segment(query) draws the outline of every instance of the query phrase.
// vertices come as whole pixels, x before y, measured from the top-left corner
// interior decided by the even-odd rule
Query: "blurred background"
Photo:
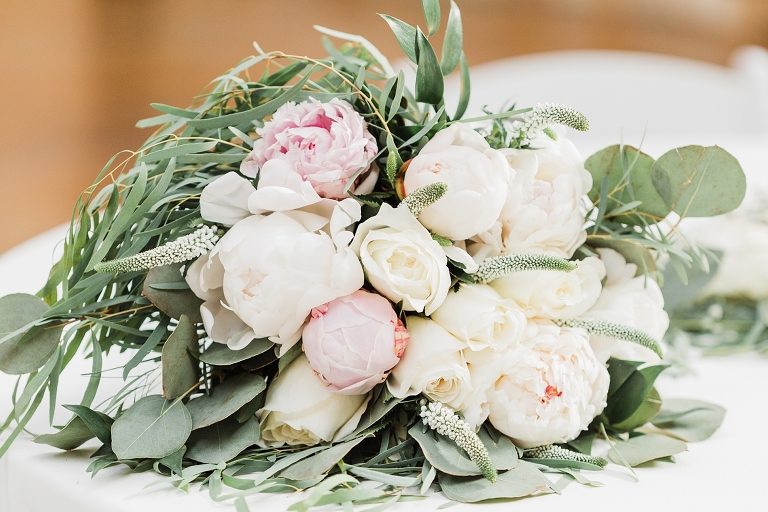
[[[424,25],[419,0],[231,0],[224,2],[197,0],[0,0],[0,216],[3,220],[0,253],[45,230],[69,220],[75,200],[113,154],[123,149],[136,148],[151,132],[133,127],[137,120],[157,114],[149,107],[151,101],[185,107],[207,82],[253,52],[252,41],[258,41],[263,49],[324,57],[320,36],[311,28],[315,24],[364,35],[394,61],[402,55],[386,23],[375,14],[382,11],[414,24]],[[641,51],[684,57],[726,66],[734,50],[747,44],[768,47],[768,0],[458,0],[463,17],[465,49],[471,66],[511,56],[568,49],[607,49]],[[446,17],[448,1],[441,2]]]

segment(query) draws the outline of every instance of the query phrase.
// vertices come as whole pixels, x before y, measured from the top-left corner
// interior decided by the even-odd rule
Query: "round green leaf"
[[[464,450],[460,449],[450,438],[435,433],[429,430],[423,431],[424,426],[420,422],[409,429],[409,435],[419,443],[426,458],[436,469],[444,473],[457,476],[473,476],[482,474],[481,470],[468,456]],[[518,463],[517,449],[507,437],[501,436],[498,442],[494,441],[484,428],[477,434],[489,452],[490,458],[496,469],[500,471],[516,467]]]
[[[670,208],[658,192],[654,186],[651,173],[655,162],[653,158],[631,146],[623,146],[615,145],[604,149],[588,158],[585,163],[585,168],[593,175],[593,185],[588,197],[594,202],[599,201],[603,177],[608,176],[608,198],[607,213],[614,209],[635,201],[639,201],[643,203],[636,207],[637,211],[646,214],[645,221],[651,223],[664,218],[670,213]],[[630,224],[643,225],[642,219],[633,215],[620,215],[609,220]],[[629,169],[629,181],[624,180]]]
[[[659,434],[649,434],[632,437],[625,441],[615,441],[614,448],[630,466],[636,466],[645,462],[674,455],[687,450],[687,445],[685,442]],[[611,449],[609,456],[616,464],[623,464],[620,458],[618,458]]]
[[[746,193],[746,178],[738,161],[726,151],[718,147],[687,146],[670,151],[657,160],[652,171],[653,185],[668,206],[682,217],[702,217],[715,216],[732,211],[740,205]]]
[[[669,399],[664,402],[660,413],[651,421],[655,426],[687,441],[702,441],[710,437],[721,425],[725,415],[726,410],[720,406],[703,401],[688,399]]]
[[[187,440],[191,432],[192,426],[192,420],[190,414],[181,401],[169,401],[157,395],[151,395],[139,400],[119,417],[112,426],[112,449],[119,459],[163,458],[179,450]]]
[[[258,441],[260,432],[258,420],[254,416],[248,421],[241,424],[233,418],[229,418],[223,421],[199,430],[193,431],[187,443],[186,457],[199,462],[215,464],[228,461],[235,457],[244,450],[252,446]]]
[[[186,315],[182,315],[177,326],[163,346],[161,359],[162,363],[162,378],[163,396],[169,400],[173,400],[183,395],[198,382],[199,369],[197,360],[191,355],[198,352],[198,342],[196,325],[192,323]]]
[[[511,498],[517,498],[548,490],[550,486],[549,482],[535,466],[524,461],[520,462],[515,468],[498,474],[497,480],[493,483],[483,477],[462,477],[441,473],[439,479],[440,485],[443,491],[449,499],[464,503],[473,503],[492,499]]]
[[[202,318],[200,312],[200,306],[203,302],[188,288],[174,289],[174,287],[184,287],[186,283],[180,271],[181,263],[152,268],[145,278],[142,294],[149,300],[162,312],[175,319],[180,319],[181,315],[186,315],[194,323],[202,323]]]
[[[33,327],[25,332],[7,340],[0,344],[0,371],[7,374],[20,375],[29,373],[42,367],[50,358],[59,343],[63,327],[59,326],[52,327],[43,325]],[[40,319],[44,313],[50,309],[47,304],[35,296],[27,294],[12,294],[0,298],[0,338]]]
[[[243,373],[228,379],[211,390],[209,395],[203,395],[188,401],[187,407],[192,419],[192,429],[196,430],[205,427],[215,424],[232,415],[245,405],[250,402],[266,388],[265,380],[261,376],[247,373]]]

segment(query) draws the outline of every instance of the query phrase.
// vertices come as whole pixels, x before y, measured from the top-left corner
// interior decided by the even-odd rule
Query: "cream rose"
[[[600,259],[592,257],[576,262],[577,268],[571,272],[549,271],[528,271],[513,273],[495,280],[489,284],[503,297],[514,300],[523,310],[528,318],[554,318],[558,319],[579,317],[592,307],[600,294],[602,286],[601,281],[605,276],[605,266]]]
[[[575,147],[567,138],[561,137],[555,142],[545,135],[532,141],[535,149],[519,150],[513,149],[502,150],[513,170],[513,177],[510,182],[508,194],[497,224],[487,233],[481,234],[478,241],[496,246],[500,253],[545,253],[570,259],[576,249],[586,240],[584,196],[592,188],[591,174],[584,168],[582,159]]]
[[[411,213],[406,208],[393,208],[385,203],[381,207],[377,215],[360,224],[350,247],[359,256],[368,279],[373,287],[380,293],[395,303],[402,300],[404,309],[410,311],[425,312],[428,316],[445,300],[451,281],[445,251]]]
[[[514,440],[516,445],[526,448],[555,443],[565,442],[576,438],[605,407],[609,383],[609,375],[604,364],[598,360],[591,348],[586,333],[578,329],[561,328],[551,325],[537,325],[532,337],[521,344],[507,355],[507,368],[486,393],[489,410],[488,418],[494,427]]]
[[[426,227],[436,233],[453,240],[467,239],[489,229],[499,216],[506,197],[510,171],[504,156],[498,151],[491,148],[482,136],[464,124],[456,123],[438,132],[409,163],[403,183],[406,195],[420,188],[436,182],[447,183],[447,192],[442,198],[421,212],[419,219]]]
[[[407,321],[407,328],[410,335],[410,340],[399,363],[393,369],[387,381],[390,392],[398,398],[420,394],[424,394],[432,400],[441,402],[459,410],[472,391],[469,371],[462,352],[468,346],[433,321],[419,316],[408,316]]]
[[[359,204],[349,199],[337,204],[331,219],[304,211],[275,212],[269,215],[253,215],[238,222],[222,238],[213,251],[193,262],[187,274],[187,281],[195,294],[206,301],[200,308],[206,330],[214,341],[226,344],[234,350],[243,348],[254,339],[266,337],[279,344],[283,353],[299,340],[302,328],[312,309],[336,298],[353,293],[363,285],[363,272],[357,257],[347,246],[352,235],[344,228],[359,218]]]
[[[526,327],[527,322],[524,313],[512,299],[503,299],[491,286],[478,284],[462,284],[457,292],[449,292],[443,304],[432,313],[431,318],[454,336],[466,343],[468,347],[464,352],[466,360],[470,363],[485,362],[518,343]]]
[[[592,307],[584,316],[636,328],[642,331],[661,342],[669,325],[669,317],[664,308],[664,299],[658,284],[652,279],[641,276],[635,277],[637,266],[626,262],[622,255],[612,249],[597,249],[606,266],[607,276],[606,281],[600,296]],[[661,359],[652,350],[635,343],[602,336],[590,335],[590,342],[599,359],[606,362],[609,357],[635,361],[657,362]]]
[[[284,445],[311,445],[338,440],[353,432],[366,408],[370,395],[345,395],[331,392],[314,372],[305,356],[301,355],[292,362],[269,384],[264,406],[257,414],[260,424],[261,438],[258,444],[262,446],[277,447]]]

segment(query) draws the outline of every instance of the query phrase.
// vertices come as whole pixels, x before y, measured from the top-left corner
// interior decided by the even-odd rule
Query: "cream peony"
[[[441,402],[459,410],[472,391],[469,371],[462,352],[467,346],[434,321],[418,316],[408,316],[407,325],[410,336],[410,340],[400,361],[393,369],[387,381],[390,392],[398,398],[402,398],[423,393],[432,400]]]
[[[534,149],[519,150],[515,149],[502,150],[513,170],[513,177],[509,185],[509,191],[497,224],[488,232],[479,237],[480,242],[495,245],[500,253],[545,253],[566,258],[570,258],[578,247],[586,241],[585,220],[586,210],[582,202],[583,197],[592,188],[592,179],[574,145],[563,136],[555,142],[545,135],[534,140]]]
[[[256,131],[262,137],[256,141],[253,150],[243,162],[240,169],[243,174],[253,178],[268,161],[277,160],[286,162],[294,173],[312,186],[317,193],[324,198],[341,199],[345,197],[344,188],[348,180],[360,170],[365,170],[350,189],[353,193],[366,194],[373,190],[379,173],[375,165],[368,165],[377,153],[376,141],[368,131],[365,121],[348,102],[336,99],[323,103],[311,98],[299,104],[289,102],[277,109],[272,118]]]
[[[526,327],[527,322],[524,313],[512,299],[503,299],[491,286],[479,284],[462,284],[457,292],[449,292],[443,304],[432,313],[431,318],[449,332],[469,346],[464,352],[466,360],[470,363],[480,363],[493,358],[497,353],[502,352],[518,343]]]
[[[409,341],[409,335],[389,301],[380,295],[363,290],[359,290],[350,295],[335,299],[327,304],[316,307],[312,311],[310,320],[304,328],[302,338],[302,346],[311,366],[331,391],[346,394],[364,394],[385,380],[390,371],[398,362]]]
[[[406,208],[394,208],[384,203],[377,214],[359,225],[350,247],[359,255],[367,277],[373,287],[380,293],[395,303],[402,300],[404,310],[423,312],[429,315],[444,301],[451,283],[451,279],[447,265],[446,251],[433,239],[430,234]],[[449,249],[461,251],[457,247]]]
[[[429,184],[442,181],[448,185],[446,194],[439,200],[421,212],[419,219],[426,227],[438,234],[453,240],[467,239],[489,229],[499,216],[507,194],[507,184],[510,174],[509,167],[504,157],[499,151],[492,149],[482,136],[462,123],[455,123],[437,133],[409,163],[403,183],[406,195]]]
[[[255,338],[267,337],[281,345],[281,354],[298,341],[303,326],[313,308],[354,292],[363,285],[363,272],[357,257],[347,246],[352,235],[344,228],[360,218],[359,205],[350,198],[336,205],[331,219],[304,211],[275,212],[269,215],[253,215],[238,222],[222,238],[213,250],[190,265],[186,280],[196,295],[206,301],[200,308],[206,330],[214,341],[227,344],[233,350],[242,349]]]
[[[576,438],[605,407],[609,383],[609,375],[604,364],[598,360],[591,348],[586,333],[577,329],[561,328],[551,325],[537,325],[533,336],[507,354],[508,367],[487,392],[490,422],[496,429],[512,438],[518,446],[525,448],[568,441]]]
[[[278,447],[284,445],[311,445],[339,440],[353,432],[367,406],[369,395],[345,395],[331,392],[315,374],[305,356],[301,355],[292,362],[269,384],[264,406],[257,414],[260,425],[260,446]]]
[[[552,318],[561,319],[579,317],[592,307],[601,292],[601,281],[605,276],[605,266],[599,258],[590,257],[577,262],[577,268],[572,272],[549,271],[529,271],[513,273],[495,280],[489,283],[502,297],[514,300],[523,310],[528,318]]]
[[[635,277],[637,266],[626,262],[622,255],[612,249],[597,249],[606,267],[607,277],[601,294],[590,310],[583,316],[637,328],[661,342],[669,325],[669,317],[664,308],[664,299],[658,284],[652,279],[641,276]],[[602,336],[590,335],[590,342],[599,359],[606,362],[609,357],[635,361],[657,362],[661,359],[651,350],[635,343]]]

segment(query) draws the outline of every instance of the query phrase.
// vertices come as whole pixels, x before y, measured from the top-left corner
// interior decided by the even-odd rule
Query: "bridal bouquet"
[[[566,135],[567,129],[588,130],[588,120],[573,108],[549,103],[464,119],[471,91],[459,11],[452,1],[439,58],[432,44],[441,19],[438,1],[423,0],[426,30],[383,15],[416,72],[412,87],[365,38],[321,28],[329,55],[325,60],[259,50],[213,82],[189,109],[154,104],[162,115],[138,123],[159,128],[138,151],[116,155],[79,200],[60,258],[38,296],[16,294],[0,298],[0,371],[21,376],[13,395],[14,411],[2,427],[12,430],[0,453],[19,435],[48,392],[52,418],[61,371],[82,352],[93,361],[90,381],[68,424],[34,440],[69,451],[94,437],[101,441],[89,472],[120,464],[137,471],[154,470],[181,490],[202,482],[216,501],[231,500],[244,511],[250,494],[308,490],[290,509],[304,511],[314,506],[380,503],[376,510],[439,490],[452,500],[469,502],[558,492],[569,481],[591,482],[581,471],[598,471],[611,461],[629,467],[686,451],[686,441],[706,438],[719,426],[724,410],[709,403],[660,399],[653,382],[664,369],[662,339],[669,323],[659,285],[661,263],[683,275],[691,268],[708,268],[707,252],[681,236],[676,226],[683,217],[720,215],[737,207],[745,194],[745,178],[736,160],[719,147],[688,146],[671,151],[657,160],[630,146],[611,146],[584,161]],[[125,386],[102,404],[95,404],[104,354],[115,351],[134,354],[122,369]],[[444,98],[444,78],[456,72],[462,88],[456,105]]]

